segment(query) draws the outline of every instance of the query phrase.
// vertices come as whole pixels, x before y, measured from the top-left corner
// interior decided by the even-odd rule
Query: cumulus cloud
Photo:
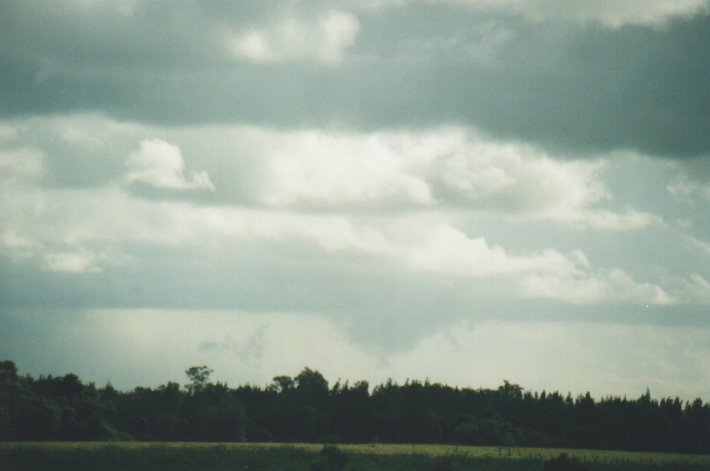
[[[526,278],[523,283],[523,290],[528,296],[555,299],[573,304],[624,303],[630,303],[640,305],[665,305],[679,303],[679,299],[655,284],[636,281],[621,269],[613,269],[607,272],[596,273],[591,271],[570,276],[535,274]]]
[[[183,202],[155,201],[135,198],[117,188],[109,190],[74,191],[56,190],[47,194],[41,211],[33,216],[16,217],[13,221],[19,232],[12,237],[6,236],[6,249],[14,253],[25,253],[41,259],[47,270],[72,273],[101,271],[105,267],[123,263],[131,255],[117,251],[113,257],[97,255],[114,247],[118,249],[128,244],[166,244],[177,247],[223,246],[256,242],[268,246],[305,246],[315,256],[357,254],[390,270],[407,270],[413,273],[431,273],[457,277],[480,277],[523,274],[549,274],[557,278],[573,275],[589,263],[583,254],[578,252],[567,255],[551,249],[539,252],[510,253],[501,246],[489,245],[482,236],[471,237],[453,226],[444,218],[431,218],[425,215],[388,218],[385,223],[335,214],[291,213],[269,209],[204,206]],[[527,294],[548,297],[548,291],[528,289]],[[33,244],[20,237],[29,233],[37,240]],[[88,250],[88,246],[99,246],[98,250]],[[37,225],[38,219],[44,221],[40,229]]]
[[[483,236],[469,236],[446,221],[424,215],[389,219],[386,224],[338,215],[281,212],[273,210],[202,206],[181,202],[171,202],[136,199],[118,189],[107,191],[79,192],[53,191],[42,211],[34,217],[12,221],[20,229],[18,234],[5,234],[5,251],[41,260],[46,270],[70,273],[97,273],[107,268],[136,262],[136,258],[120,248],[131,244],[166,245],[182,249],[202,247],[249,247],[256,243],[264,250],[277,247],[288,248],[297,252],[305,249],[314,257],[327,259],[355,254],[363,264],[373,263],[393,273],[405,270],[415,275],[430,273],[450,277],[530,276],[524,282],[522,294],[526,296],[555,299],[576,304],[619,302],[666,304],[677,300],[657,286],[637,283],[620,270],[613,271],[606,277],[596,277],[585,255],[579,251],[565,254],[553,249],[512,253],[501,246],[488,244]],[[37,240],[24,239],[21,234],[32,234]],[[43,221],[42,229],[37,229],[37,217]],[[97,246],[99,250],[89,250],[88,246]]]
[[[387,139],[376,135],[342,135],[313,131],[280,133],[268,132],[261,136],[262,141],[261,149],[265,154],[263,176],[257,198],[268,206],[281,207],[307,206],[333,208],[341,206],[366,206],[399,204],[425,207],[433,204],[433,195],[424,175],[419,175],[410,168],[417,163],[407,153],[411,148],[399,153]],[[267,141],[272,143],[268,146],[262,145]]]
[[[141,141],[139,149],[131,155],[125,163],[128,170],[126,177],[127,182],[144,184],[157,188],[178,190],[215,189],[207,172],[190,172],[189,177],[185,173],[185,164],[180,148],[159,139],[146,139]]]
[[[413,246],[400,251],[399,255],[402,263],[416,270],[431,271],[446,274],[455,274],[479,277],[504,274],[533,272],[540,273],[552,272],[561,277],[576,271],[575,261],[554,250],[548,250],[541,253],[526,255],[512,255],[500,246],[489,246],[483,237],[470,238],[460,231],[447,226],[433,228],[432,233],[425,235],[426,239]]]
[[[533,146],[495,141],[464,127],[443,127],[422,132],[396,131],[365,133],[318,130],[283,131],[264,128],[234,126],[210,130],[150,130],[169,138],[143,140],[126,162],[124,153],[117,151],[103,159],[119,173],[101,185],[74,188],[45,184],[47,152],[56,152],[53,138],[38,148],[25,147],[0,153],[0,171],[4,177],[1,242],[2,253],[17,262],[59,274],[110,273],[125,269],[141,271],[141,252],[150,247],[196,255],[206,249],[205,258],[224,250],[262,254],[277,250],[287,258],[316,261],[334,270],[342,264],[383,277],[435,278],[447,283],[482,283],[486,280],[506,286],[506,296],[555,300],[570,305],[615,304],[658,305],[703,304],[707,298],[706,273],[698,266],[682,275],[654,276],[647,282],[627,274],[624,258],[603,255],[583,239],[593,233],[610,233],[601,237],[634,237],[621,232],[640,232],[651,227],[661,232],[670,230],[660,217],[617,202],[605,182],[607,163],[602,155],[593,160],[561,160]],[[196,154],[196,164],[215,169],[220,188],[228,183],[245,188],[240,202],[219,193],[208,174],[187,171],[181,148],[168,142],[193,143],[189,154]],[[201,200],[191,191],[182,198],[145,198],[120,183],[126,181],[159,189],[189,190],[213,188],[220,204]],[[100,145],[75,136],[87,135],[81,120],[74,120],[70,138],[63,140],[70,149],[102,150]],[[544,237],[529,245],[523,239],[534,237],[542,224],[549,235],[561,231],[572,235],[572,242],[561,245]],[[132,143],[146,128],[107,126],[114,141],[124,134]],[[67,126],[42,126],[41,130],[66,137]],[[200,142],[226,142],[223,148],[199,145]],[[229,256],[219,262],[224,269],[236,261]],[[240,166],[232,166],[235,154],[241,157]],[[636,157],[628,165],[645,164]]]
[[[478,135],[464,128],[445,128],[420,132],[391,132],[348,134],[312,131],[280,132],[267,131],[257,136],[260,158],[259,186],[255,198],[268,206],[283,208],[385,207],[400,206],[419,208],[459,208],[507,215],[514,218],[555,221],[576,227],[606,230],[636,230],[651,226],[663,226],[663,219],[657,215],[628,208],[622,211],[597,208],[598,204],[613,199],[601,178],[605,165],[604,160],[560,160],[532,146],[498,142]]]
[[[347,11],[330,11],[311,18],[285,17],[274,21],[267,25],[245,29],[230,40],[231,53],[242,59],[259,63],[286,62],[302,60],[313,60],[329,64],[335,64],[341,61],[345,52],[354,42],[360,30],[360,24],[356,16]]]

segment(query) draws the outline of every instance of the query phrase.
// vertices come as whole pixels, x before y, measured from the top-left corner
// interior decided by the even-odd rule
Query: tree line
[[[186,371],[188,383],[185,388],[172,381],[155,388],[137,387],[131,391],[120,391],[108,384],[102,387],[83,382],[75,375],[30,377],[19,375],[13,361],[0,361],[0,440],[99,440],[309,442],[332,443],[444,443],[477,445],[562,447],[696,453],[710,453],[710,405],[699,399],[684,402],[677,398],[653,399],[648,391],[636,400],[611,396],[596,401],[589,393],[575,397],[554,392],[531,392],[507,381],[495,389],[456,388],[437,383],[414,381],[398,384],[390,380],[373,388],[366,381],[330,383],[317,371],[305,367],[296,377],[278,376],[267,386],[241,385],[232,389],[223,383],[210,381],[211,369],[205,366],[192,367]]]

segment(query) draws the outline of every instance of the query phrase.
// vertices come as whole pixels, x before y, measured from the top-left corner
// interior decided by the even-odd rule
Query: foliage
[[[225,384],[210,382],[211,369],[205,366],[192,367],[186,371],[188,383],[185,389],[173,381],[155,388],[138,387],[131,391],[118,391],[109,384],[102,388],[83,383],[77,375],[20,377],[14,362],[0,360],[0,440],[105,440],[298,442],[321,443],[431,443],[507,447],[550,447],[696,453],[710,453],[710,405],[699,399],[686,403],[677,398],[653,399],[648,391],[637,400],[610,396],[597,401],[587,393],[576,398],[556,392],[531,392],[507,381],[495,389],[459,389],[436,383],[413,381],[399,384],[389,381],[373,388],[365,381],[330,384],[318,371],[306,368],[294,377],[278,376],[266,388],[246,384],[232,389]]]
[[[207,384],[209,377],[213,371],[213,370],[205,366],[193,366],[186,370],[186,374],[190,382],[187,387],[189,393],[194,394],[200,391]]]

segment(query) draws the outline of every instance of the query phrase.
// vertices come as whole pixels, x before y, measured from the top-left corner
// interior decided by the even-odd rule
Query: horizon
[[[677,396],[656,396],[649,388],[637,397],[625,394],[621,395],[611,394],[596,396],[587,391],[581,392],[555,390],[538,390],[530,389],[516,382],[504,378],[498,386],[455,385],[433,380],[428,377],[422,378],[405,378],[402,382],[391,378],[375,383],[364,378],[345,378],[339,377],[334,380],[323,375],[330,392],[336,390],[336,386],[343,387],[347,386],[351,387],[364,381],[368,386],[368,395],[372,395],[376,388],[389,385],[404,387],[414,384],[418,384],[426,386],[440,386],[456,390],[495,391],[508,384],[521,388],[523,395],[528,393],[537,399],[541,394],[554,395],[575,400],[589,396],[596,402],[619,399],[623,400],[636,401],[641,397],[650,396],[651,401],[672,400],[680,400],[682,404],[687,405],[698,399],[707,404],[703,397],[685,398]],[[285,377],[294,379],[301,373],[307,370],[320,374],[319,370],[305,366],[297,372],[276,374],[269,383],[257,384],[248,381],[235,384],[214,379],[212,375],[216,372],[207,365],[192,365],[189,367],[207,368],[209,373],[205,384],[222,385],[232,390],[248,387],[264,390],[274,386],[276,378]],[[158,389],[169,384],[177,384],[181,390],[188,391],[191,383],[187,380],[168,380],[164,383],[153,385],[137,384],[130,388],[116,387],[109,379],[103,384],[97,384],[93,381],[88,381],[76,374],[79,381],[86,386],[92,386],[100,391],[107,388],[112,388],[118,392],[127,394],[141,388]],[[55,374],[46,374],[32,375],[23,371],[18,367],[17,373],[21,377],[29,377],[35,380],[60,378],[67,375],[76,375],[71,371]],[[9,358],[0,361],[10,361],[14,364]],[[187,367],[183,375],[187,375]]]

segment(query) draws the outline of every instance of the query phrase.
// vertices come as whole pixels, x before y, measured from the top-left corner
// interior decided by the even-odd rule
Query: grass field
[[[42,442],[38,443],[0,443],[0,471],[59,470],[147,470],[151,471],[204,470],[280,470],[287,471],[336,470],[382,471],[387,470],[433,471],[440,470],[543,470],[545,462],[564,453],[579,460],[590,471],[620,470],[649,470],[710,471],[710,456],[587,450],[544,449],[540,448],[472,447],[441,445],[338,445],[338,456],[343,462],[330,462],[331,458],[322,453],[323,446],[314,444],[188,443],[100,442]]]

